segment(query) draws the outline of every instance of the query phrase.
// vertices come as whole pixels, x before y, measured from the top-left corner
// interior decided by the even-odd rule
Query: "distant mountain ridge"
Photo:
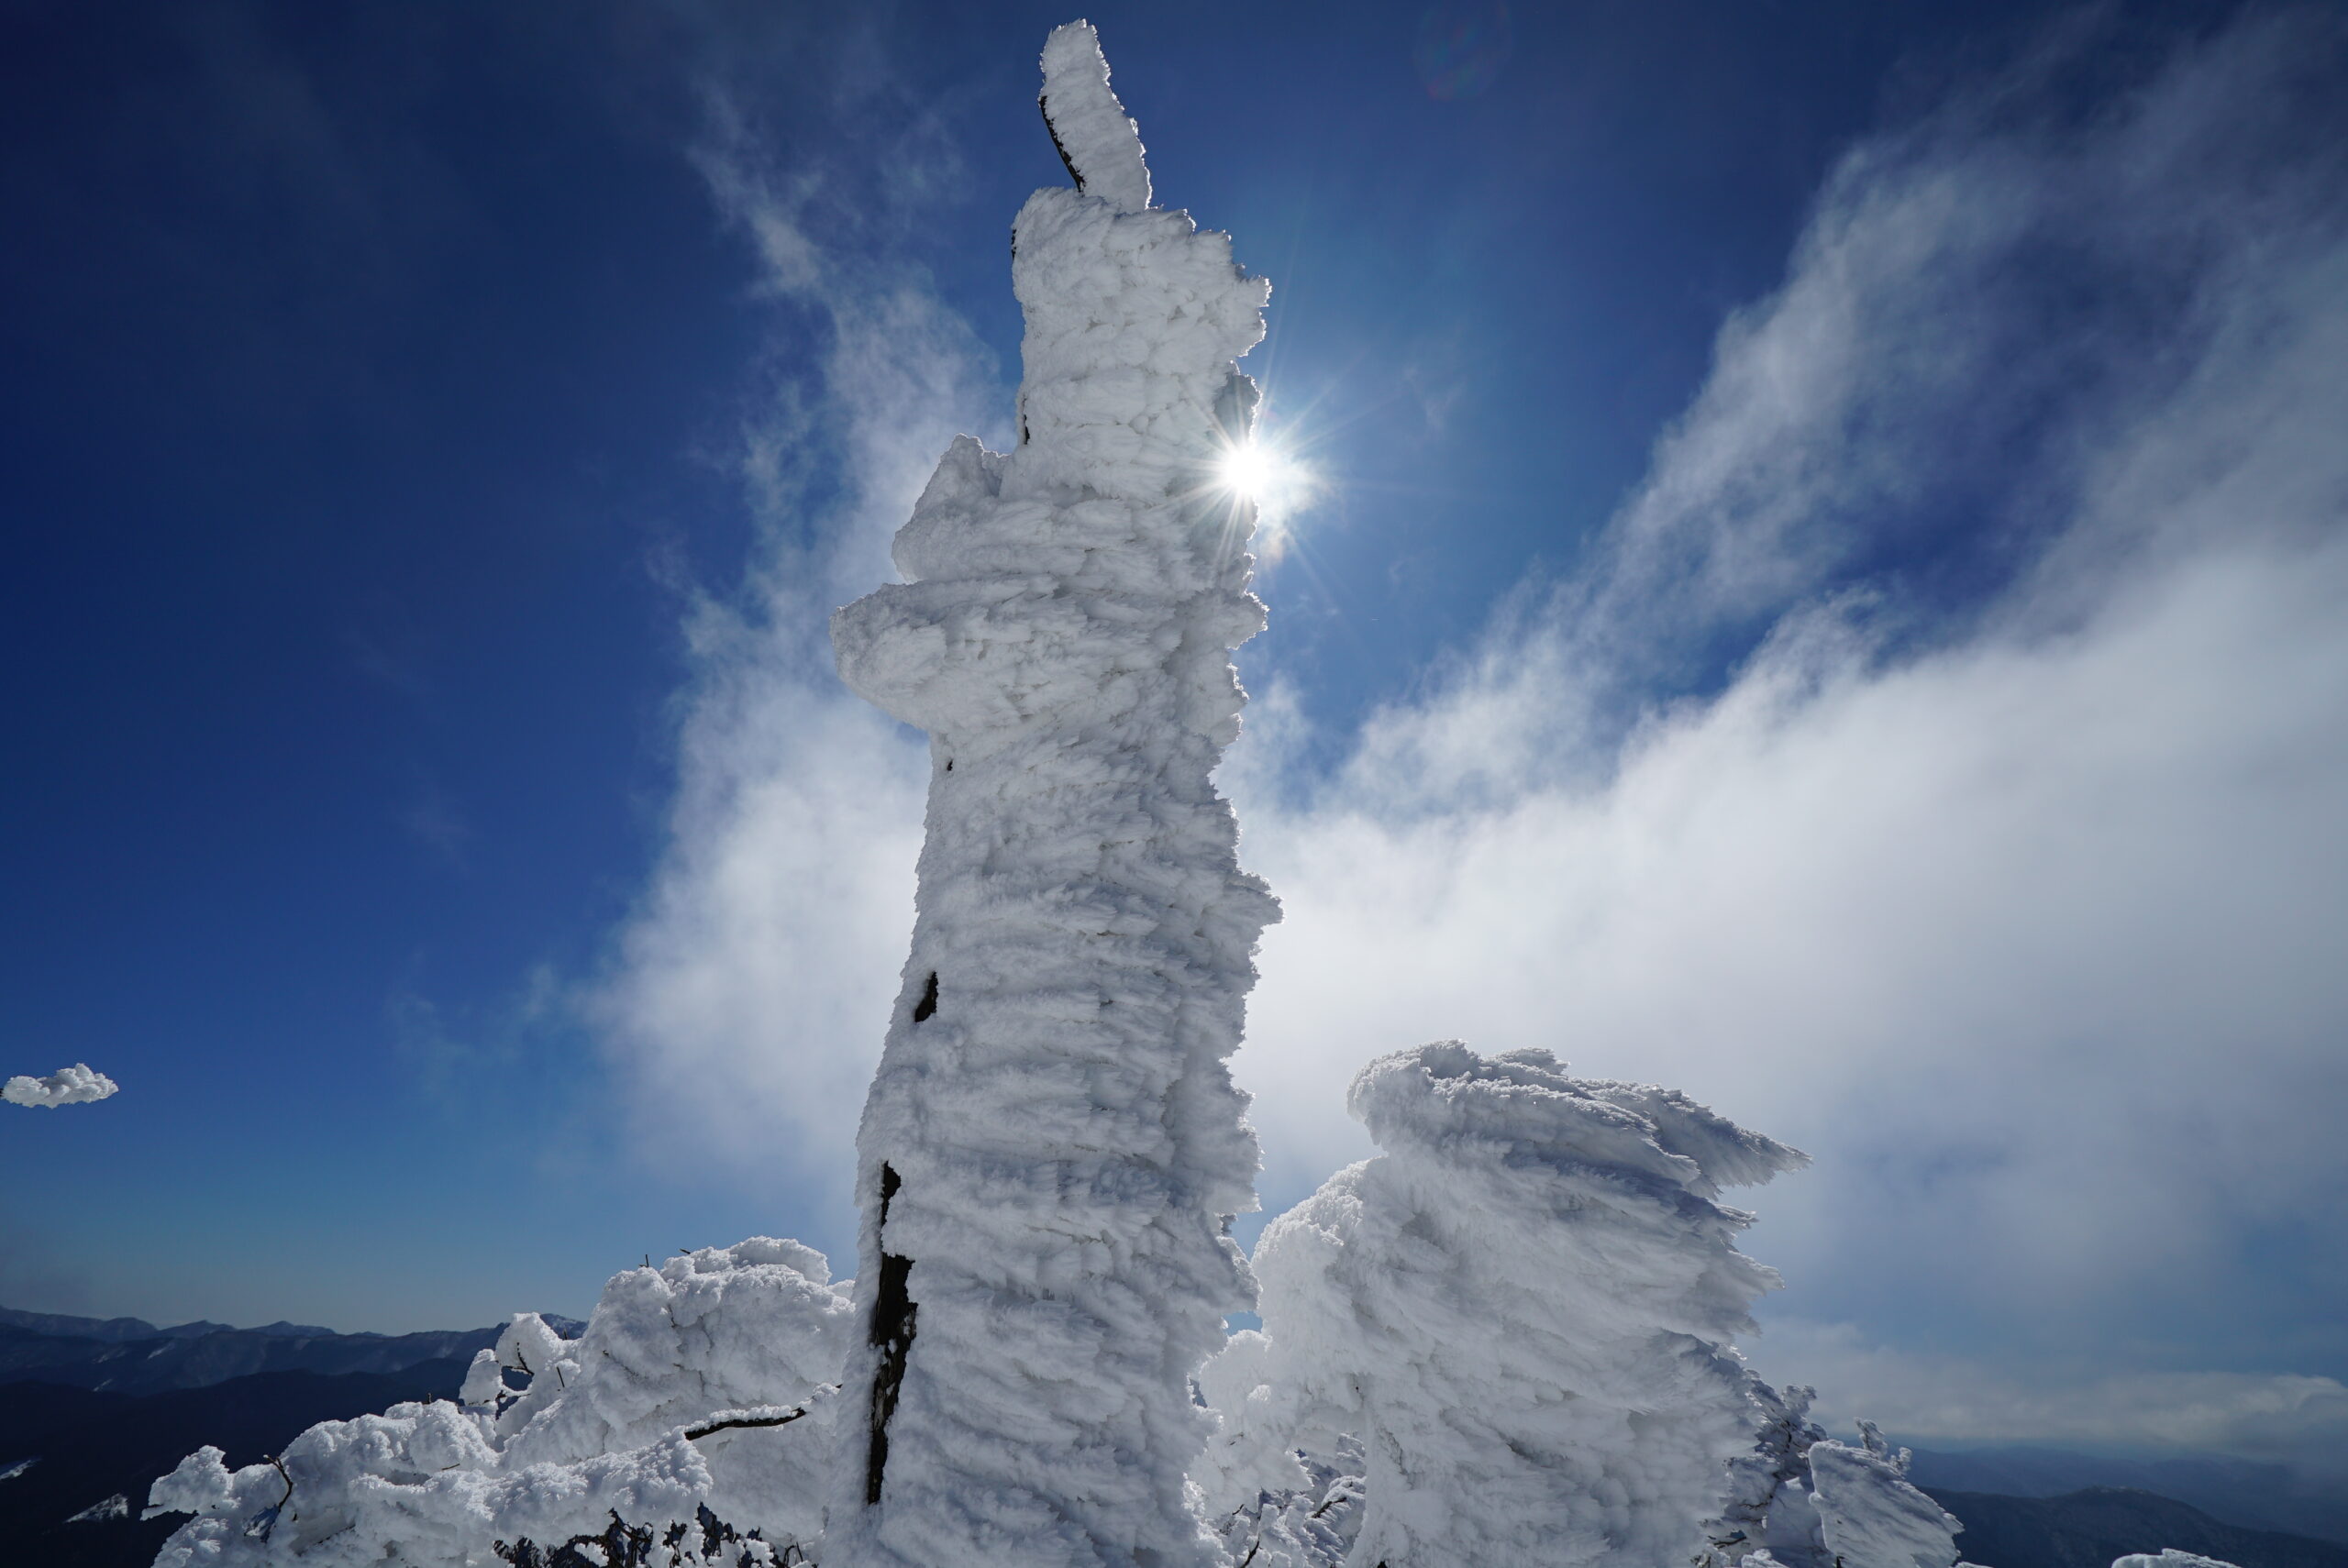
[[[120,1342],[162,1338],[196,1338],[225,1332],[291,1338],[351,1338],[382,1339],[393,1337],[364,1331],[345,1334],[324,1326],[299,1324],[282,1320],[251,1329],[239,1329],[228,1324],[201,1320],[162,1328],[138,1318],[125,1317],[104,1320],[60,1314],[38,1313],[0,1307],[0,1328],[15,1328],[54,1337]]]
[[[1915,1449],[1910,1478],[1925,1489],[2031,1497],[2053,1497],[2097,1487],[2133,1489],[2179,1500],[2237,1527],[2281,1531],[2348,1545],[2348,1489],[2296,1474],[2289,1466],[2219,1454],[2185,1452],[2143,1458],[2118,1458],[2033,1445],[2010,1444],[1962,1450]]]
[[[163,1329],[136,1318],[93,1319],[0,1309],[0,1384],[32,1381],[133,1396],[203,1387],[266,1372],[308,1372],[329,1375],[390,1375],[429,1362],[467,1361],[480,1349],[494,1344],[499,1327],[402,1334],[343,1333],[315,1326],[281,1322],[247,1330],[201,1320]],[[573,1319],[549,1318],[560,1331],[576,1334],[581,1326]]]
[[[2232,1526],[2176,1499],[2130,1488],[2097,1486],[2054,1497],[2027,1497],[1927,1488],[1923,1489],[1966,1525],[1957,1544],[1966,1561],[1990,1568],[2106,1568],[2121,1556],[2174,1548],[2247,1568],[2348,1568],[2348,1547],[2309,1537]]]

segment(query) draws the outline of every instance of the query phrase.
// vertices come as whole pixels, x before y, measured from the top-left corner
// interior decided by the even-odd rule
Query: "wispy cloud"
[[[935,120],[852,39],[836,42],[822,87],[855,122],[902,127],[888,144],[792,160],[777,149],[743,77],[711,74],[703,82],[707,132],[692,156],[724,219],[756,248],[761,293],[775,305],[778,342],[767,386],[720,457],[738,472],[760,528],[747,585],[737,592],[681,584],[694,679],[678,704],[677,789],[662,861],[632,921],[597,1010],[634,1084],[655,1144],[694,1165],[714,1156],[770,1176],[781,1166],[815,1190],[845,1190],[852,1134],[909,933],[926,765],[919,738],[848,695],[834,676],[825,629],[830,609],[892,575],[886,545],[954,434],[995,431],[1008,404],[991,354],[905,256],[922,212],[947,185],[955,156]]]

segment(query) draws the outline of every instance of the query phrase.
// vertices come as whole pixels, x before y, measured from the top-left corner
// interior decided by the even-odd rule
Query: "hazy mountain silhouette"
[[[0,1309],[0,1384],[30,1380],[134,1396],[199,1387],[265,1372],[305,1371],[329,1375],[390,1374],[427,1362],[469,1358],[495,1341],[498,1328],[429,1331],[393,1336],[364,1332],[343,1334],[316,1326],[280,1322],[249,1330],[200,1321],[163,1329],[135,1318],[99,1320]],[[576,1320],[556,1317],[548,1320],[566,1334],[578,1332]]]
[[[2183,1453],[2153,1458],[2115,1458],[2041,1446],[2005,1445],[1956,1451],[1918,1448],[1911,1476],[1922,1487],[2028,1497],[2053,1497],[2092,1487],[2131,1488],[2178,1499],[2231,1524],[2348,1543],[2348,1497],[2338,1484],[2327,1487],[2311,1482],[2285,1465],[2211,1453]]]
[[[35,1462],[0,1483],[0,1537],[6,1560],[58,1568],[148,1568],[160,1544],[185,1517],[141,1521],[149,1484],[206,1442],[225,1449],[230,1466],[259,1463],[314,1423],[382,1411],[397,1401],[454,1397],[467,1362],[445,1357],[387,1374],[324,1375],[302,1370],[264,1372],[202,1386],[135,1397],[30,1380],[0,1385],[0,1475],[28,1458]],[[100,1507],[117,1495],[125,1500],[121,1515],[70,1523],[73,1516]]]
[[[2176,1548],[2249,1568],[2348,1568],[2348,1547],[2311,1538],[2230,1525],[2177,1500],[2128,1488],[2091,1487],[2054,1497],[2024,1497],[1928,1488],[1930,1495],[1966,1526],[1957,1542],[1966,1561],[1988,1568],[2107,1568],[2120,1555]]]

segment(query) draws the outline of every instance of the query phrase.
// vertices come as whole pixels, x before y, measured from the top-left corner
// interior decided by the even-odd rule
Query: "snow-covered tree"
[[[118,1087],[110,1077],[82,1064],[74,1064],[45,1077],[19,1075],[9,1077],[0,1088],[0,1102],[34,1108],[50,1108],[93,1102],[116,1094]]]
[[[1056,30],[1043,57],[1045,119],[1077,183],[1031,196],[1014,222],[1013,281],[1026,318],[1017,444],[1004,454],[957,440],[894,542],[903,583],[882,588],[835,615],[839,670],[850,688],[932,737],[933,766],[911,959],[859,1135],[860,1250],[857,1308],[864,1331],[846,1378],[850,1437],[826,1545],[827,1562],[849,1564],[1205,1564],[1213,1551],[1185,1496],[1185,1472],[1211,1429],[1189,1379],[1223,1342],[1223,1316],[1252,1303],[1245,1261],[1225,1230],[1251,1198],[1257,1153],[1225,1063],[1240,1038],[1253,947],[1278,906],[1237,861],[1235,815],[1210,780],[1244,702],[1228,652],[1264,624],[1249,585],[1253,506],[1216,483],[1219,465],[1248,434],[1257,392],[1233,362],[1261,338],[1268,284],[1235,265],[1229,237],[1152,205],[1140,139],[1112,91],[1092,28],[1079,22]]]
[[[1824,1430],[1808,1418],[1815,1389],[1795,1386],[1781,1392],[1755,1376],[1746,1385],[1758,1429],[1753,1445],[1729,1463],[1729,1501],[1712,1535],[1712,1564],[1742,1562],[1764,1551],[1786,1568],[1832,1568],[1818,1558],[1823,1540],[1812,1497],[1808,1455],[1811,1448],[1826,1438]]]
[[[1738,1128],[1670,1089],[1571,1078],[1547,1052],[1522,1051],[1485,1059],[1455,1042],[1383,1056],[1357,1076],[1347,1099],[1384,1153],[1341,1173],[1266,1231],[1256,1254],[1265,1334],[1241,1337],[1206,1380],[1226,1425],[1197,1474],[1211,1511],[1244,1513],[1305,1489],[1294,1454],[1335,1454],[1342,1433],[1356,1434],[1365,1453],[1366,1510],[1348,1562],[1409,1568],[1686,1563],[1700,1556],[1734,1498],[1728,1465],[1753,1448],[1756,1421],[1748,1373],[1729,1342],[1775,1276],[1732,1244],[1751,1217],[1715,1201],[1722,1185],[1758,1183],[1805,1162],[1797,1151]]]
[[[1892,1450],[1872,1422],[1861,1421],[1862,1446],[1855,1448],[1831,1441],[1815,1441],[1805,1452],[1820,1538],[1820,1568],[1953,1568],[1960,1556],[1954,1539],[1963,1525],[1906,1479],[1911,1456],[1908,1449]]]
[[[194,1514],[163,1546],[158,1568],[249,1568],[294,1563],[326,1568],[398,1562],[418,1568],[480,1568],[502,1561],[524,1568],[572,1540],[593,1541],[606,1562],[639,1539],[664,1563],[795,1562],[821,1529],[838,1370],[850,1331],[851,1306],[820,1254],[794,1242],[759,1238],[615,1275],[579,1340],[566,1340],[536,1314],[520,1314],[468,1374],[463,1401],[394,1405],[386,1414],[313,1426],[271,1461],[229,1472],[219,1448],[203,1448],[151,1488],[150,1514]],[[519,1388],[504,1384],[507,1369],[525,1375]]]
[[[1761,1417],[1760,1439],[1752,1451],[1730,1465],[1732,1502],[1715,1539],[1714,1562],[1763,1568],[1964,1568],[1954,1538],[1964,1526],[1907,1479],[1911,1453],[1891,1448],[1873,1422],[1858,1421],[1862,1442],[1856,1449],[1831,1441],[1806,1415],[1814,1391],[1800,1387],[1778,1392],[1756,1378],[1747,1389]]]

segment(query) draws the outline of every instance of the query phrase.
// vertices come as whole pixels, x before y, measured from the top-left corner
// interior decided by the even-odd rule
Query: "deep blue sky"
[[[44,1309],[397,1328],[477,1322],[524,1306],[583,1313],[603,1276],[636,1257],[772,1230],[840,1247],[846,1215],[781,1160],[765,1177],[647,1142],[608,1043],[583,1010],[659,862],[695,665],[682,630],[696,593],[740,604],[746,571],[822,538],[846,486],[821,364],[836,322],[766,282],[757,247],[711,193],[719,105],[739,118],[729,155],[811,185],[798,219],[840,274],[910,280],[974,334],[960,352],[999,427],[1017,372],[1006,227],[1027,190],[1063,178],[1033,110],[1035,54],[1060,7],[634,4],[15,4],[1,33],[0,616],[10,804],[0,827],[0,1072],[91,1062],[124,1086],[103,1106],[6,1116],[0,1129],[0,1303]],[[1485,72],[1447,97],[1429,89],[1425,6],[1271,4],[1091,6],[1165,203],[1188,206],[1276,282],[1270,340],[1249,360],[1330,489],[1267,582],[1275,627],[1242,661],[1322,727],[1287,755],[1302,778],[1332,764],[1366,712],[1418,695],[1503,604],[1588,571],[1592,542],[1648,469],[1653,443],[1704,385],[1724,317],[1776,290],[1837,159],[2050,48],[2073,50],[2032,87],[2042,119],[2085,118],[2166,50],[2221,32],[2232,6],[2110,6],[2087,22],[2052,6],[1695,0],[1517,6]],[[1910,626],[1965,623],[2016,570],[2011,520],[1971,509],[1953,480],[1810,586],[1898,583]],[[1640,696],[1710,695],[1786,605],[1697,625]],[[794,500],[762,511],[742,475],[746,432],[796,427]],[[2273,1326],[2248,1371],[2342,1373],[2337,1336]],[[2170,1328],[2140,1364],[2243,1364],[2209,1324]],[[1971,452],[2025,468],[2036,413],[1984,421]],[[1878,1333],[1900,1309],[1855,1277],[1836,1291]],[[2058,314],[2118,311],[2090,278]]]

